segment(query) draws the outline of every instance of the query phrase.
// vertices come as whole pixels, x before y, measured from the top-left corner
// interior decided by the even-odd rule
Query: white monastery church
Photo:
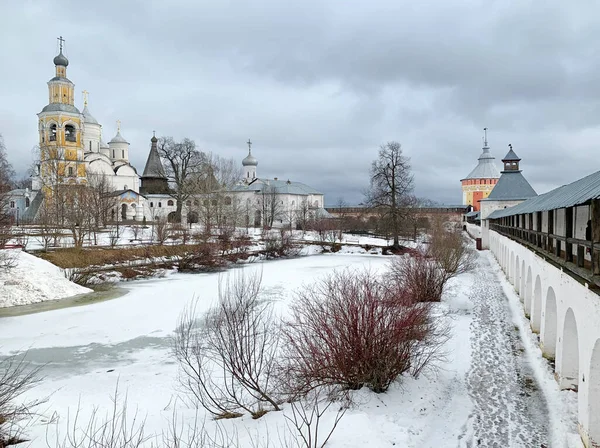
[[[31,188],[15,190],[10,193],[10,208],[17,221],[35,222],[38,211],[51,184],[72,185],[92,184],[100,178],[110,193],[118,198],[118,208],[113,211],[112,218],[121,221],[151,221],[172,216],[177,208],[170,181],[164,169],[157,146],[157,136],[152,136],[150,150],[144,170],[141,176],[130,162],[130,144],[121,133],[121,123],[117,121],[116,135],[106,143],[103,139],[103,127],[90,112],[88,105],[88,92],[83,90],[83,111],[75,106],[75,85],[67,76],[68,59],[63,53],[64,40],[60,37],[60,53],[54,58],[55,76],[48,81],[49,101],[38,114],[38,124],[40,155],[36,174],[32,178]],[[257,174],[258,160],[251,154],[251,141],[248,141],[248,155],[242,160],[243,178],[234,186],[219,191],[225,206],[236,206],[243,216],[240,225],[263,226],[296,226],[301,215],[309,213],[311,219],[330,216],[324,209],[324,197],[322,193],[302,183],[286,180],[259,178]],[[195,196],[188,199],[182,208],[182,221],[196,222],[202,205],[208,199]],[[265,201],[267,194],[271,197],[269,223],[266,222]]]

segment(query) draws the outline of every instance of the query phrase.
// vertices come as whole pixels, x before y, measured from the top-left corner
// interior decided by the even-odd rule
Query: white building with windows
[[[259,227],[287,227],[298,228],[304,221],[322,218],[330,218],[331,216],[324,208],[324,194],[313,188],[303,183],[289,180],[281,180],[276,177],[272,178],[258,178],[257,173],[258,161],[251,153],[252,142],[248,141],[248,155],[242,160],[243,174],[243,179],[226,193],[225,201],[235,202],[243,217],[243,221],[248,225]]]

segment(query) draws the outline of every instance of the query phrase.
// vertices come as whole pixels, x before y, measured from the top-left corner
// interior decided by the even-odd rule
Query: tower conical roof
[[[500,171],[496,165],[494,156],[491,154],[489,146],[484,145],[482,149],[482,153],[478,159],[478,165],[470,172],[468,176],[461,180],[474,179],[490,179],[496,179],[500,178]]]
[[[166,179],[166,175],[158,152],[157,145],[157,140],[154,136],[152,139],[151,149],[143,172],[142,177],[151,178],[161,178]]]
[[[511,147],[509,151],[506,155],[502,160],[503,162],[506,161],[517,161],[517,162],[521,160],[516,154]]]

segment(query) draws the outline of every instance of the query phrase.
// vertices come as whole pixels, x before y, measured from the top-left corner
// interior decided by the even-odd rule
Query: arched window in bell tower
[[[75,126],[69,124],[65,126],[65,140],[69,142],[76,142],[76,137]]]
[[[49,141],[56,141],[57,137],[57,126],[56,124],[52,124],[50,127],[49,137]]]

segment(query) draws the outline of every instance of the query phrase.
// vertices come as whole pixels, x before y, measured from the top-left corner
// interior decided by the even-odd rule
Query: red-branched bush
[[[447,280],[444,270],[440,268],[439,264],[435,259],[418,254],[413,257],[408,256],[395,258],[390,262],[389,269],[389,278],[390,284],[394,284],[397,288],[403,290],[413,302],[440,302],[445,284]]]
[[[311,285],[307,285],[297,293],[291,308],[292,318],[284,330],[287,346],[286,371],[293,391],[300,394],[322,385],[340,385],[349,389],[357,389],[366,386],[378,393],[386,391],[392,382],[405,372],[417,375],[426,365],[440,354],[440,347],[446,339],[445,333],[431,313],[431,304],[414,302],[406,292],[394,284],[390,287],[382,277],[368,271],[357,272],[346,270],[334,273]]]

